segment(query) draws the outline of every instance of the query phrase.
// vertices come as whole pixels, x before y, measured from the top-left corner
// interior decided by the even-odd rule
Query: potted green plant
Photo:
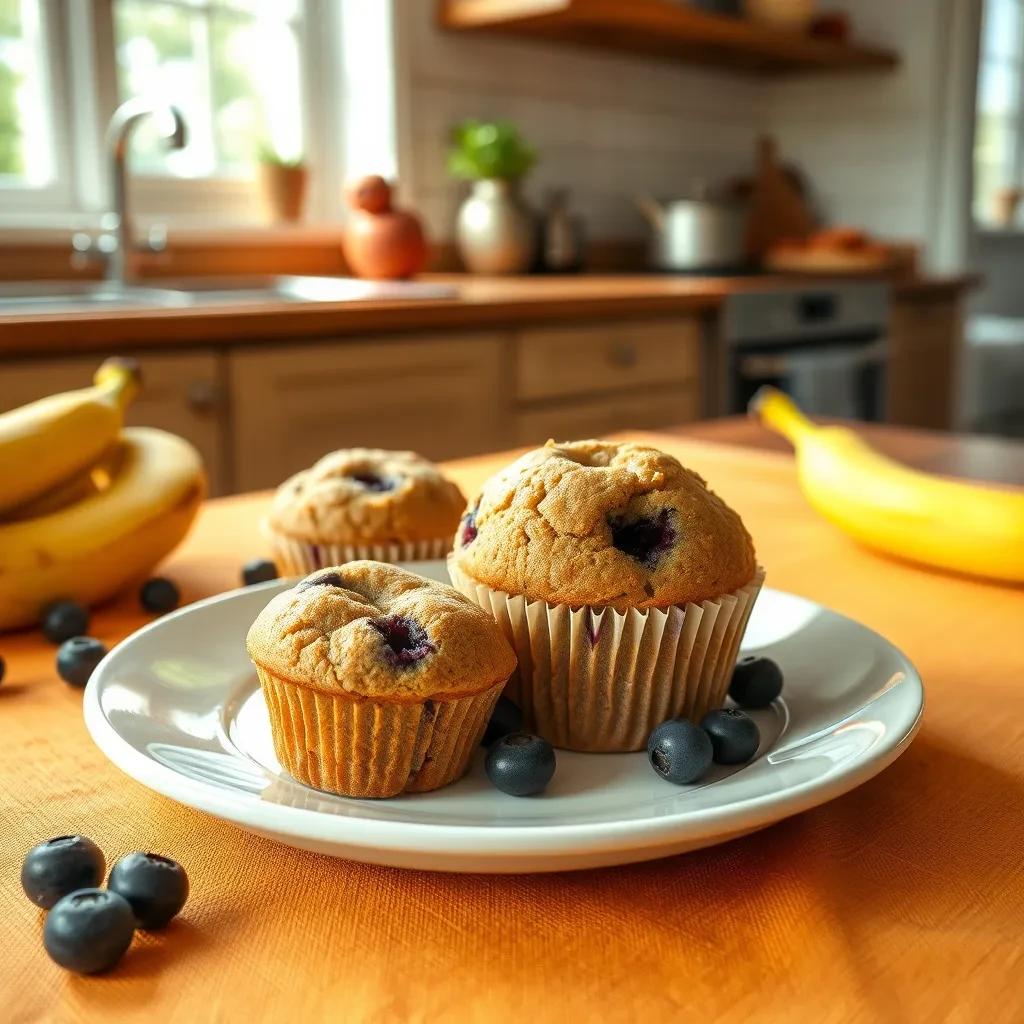
[[[300,219],[304,204],[308,180],[308,168],[302,157],[290,158],[282,157],[271,145],[260,146],[258,157],[263,193],[268,206],[275,220],[294,222]]]
[[[521,196],[519,183],[536,161],[536,153],[524,140],[515,126],[506,121],[466,120],[453,129],[448,160],[449,173],[472,182],[472,190],[459,209],[456,226],[456,242],[463,261],[468,269],[477,273],[508,274],[523,272],[533,264],[536,247],[536,220]]]

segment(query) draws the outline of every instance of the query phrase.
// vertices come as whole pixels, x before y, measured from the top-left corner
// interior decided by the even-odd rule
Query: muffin
[[[316,571],[273,599],[248,630],[247,649],[257,669],[268,708],[276,753],[283,766],[298,782],[345,796],[382,797],[438,789],[464,774],[480,741],[494,705],[517,661],[513,651],[492,618],[449,586],[430,581],[398,567],[368,560]]]
[[[355,448],[335,451],[321,458],[313,467],[295,474],[279,487],[264,525],[279,571],[284,575],[303,575],[318,568],[366,558],[389,562],[442,558],[450,549],[452,536],[466,503],[457,485],[443,476],[434,464],[413,452]]]
[[[517,650],[519,664],[508,694],[520,704],[529,725],[558,747],[586,751],[642,750],[652,729],[671,716],[697,719],[724,702],[740,642],[763,579],[751,540],[738,515],[708,489],[704,481],[669,455],[644,445],[593,441],[546,445],[527,454],[489,480],[461,520],[448,568],[455,586],[493,615]]]

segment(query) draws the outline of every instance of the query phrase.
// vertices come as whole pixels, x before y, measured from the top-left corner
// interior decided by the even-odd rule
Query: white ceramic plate
[[[252,831],[295,846],[344,857],[403,867],[472,872],[524,872],[575,869],[657,858],[717,843],[755,830],[843,794],[881,771],[907,747],[919,724],[924,694],[917,672],[902,653],[869,629],[804,599],[766,588],[758,598],[743,648],[777,659],[787,677],[783,697],[772,709],[755,713],[763,742],[756,758],[746,766],[716,769],[701,784],[679,788],[656,777],[643,753],[610,755],[558,752],[556,776],[545,795],[519,800],[490,787],[479,755],[466,779],[439,791],[381,801],[346,799],[307,788],[285,775],[274,755],[266,709],[243,643],[249,625],[269,599],[290,584],[281,581],[227,593],[189,606],[144,627],[115,648],[94,672],[85,694],[85,721],[98,746],[126,773],[160,793]],[[443,561],[408,566],[427,576],[447,580]]]

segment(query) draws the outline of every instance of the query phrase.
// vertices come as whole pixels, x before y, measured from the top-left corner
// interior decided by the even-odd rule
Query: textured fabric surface
[[[1024,590],[939,575],[863,552],[813,513],[798,495],[792,459],[655,437],[649,439],[700,473],[744,517],[772,585],[806,595],[862,620],[903,648],[924,675],[928,702],[922,732],[904,755],[880,776],[837,801],[721,847],[636,866],[545,876],[455,876],[366,866],[282,847],[159,797],[120,773],[91,743],[80,717],[81,696],[56,678],[52,650],[36,635],[0,636],[8,668],[0,704],[0,1021],[97,1022],[542,1021],[869,1022],[1006,1022],[1022,1020],[1024,971]],[[21,894],[18,876],[22,855],[35,841],[78,830],[100,842],[110,860],[131,849],[151,849],[179,859],[191,873],[192,893],[181,918],[161,935],[140,935],[118,969],[104,978],[77,978],[53,966],[41,948],[42,913]],[[264,550],[257,523],[270,498],[211,502],[190,540],[166,567],[189,600],[237,585],[240,563]],[[95,614],[94,632],[111,643],[142,622],[131,598]],[[469,494],[508,459],[508,454],[451,464],[452,476]]]

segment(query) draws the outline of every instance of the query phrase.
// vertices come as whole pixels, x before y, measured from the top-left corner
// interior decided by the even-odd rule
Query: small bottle
[[[542,231],[541,262],[543,271],[562,273],[580,271],[583,263],[583,229],[581,219],[568,211],[568,191],[564,189],[550,189],[547,194]]]

